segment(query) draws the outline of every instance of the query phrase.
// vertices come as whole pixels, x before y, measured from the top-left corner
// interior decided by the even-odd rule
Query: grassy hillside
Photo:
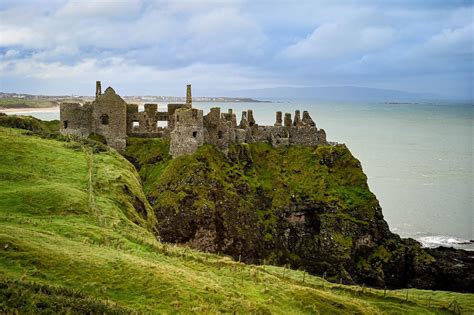
[[[446,313],[460,309],[467,312],[474,312],[474,295],[416,290],[386,291],[369,289],[361,287],[332,284],[302,272],[279,267],[246,265],[222,256],[203,253],[170,244],[160,243],[151,231],[157,221],[141,187],[138,175],[133,166],[117,153],[90,142],[59,141],[37,137],[24,130],[0,127],[0,313],[17,310],[22,313],[57,312],[127,313],[134,312],[161,313],[213,313],[218,312],[299,314],[304,313]]]

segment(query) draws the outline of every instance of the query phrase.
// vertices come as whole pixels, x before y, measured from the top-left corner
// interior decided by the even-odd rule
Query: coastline
[[[54,107],[34,108],[0,108],[0,112],[7,113],[26,113],[45,112],[55,112],[59,110],[59,106],[54,106]]]

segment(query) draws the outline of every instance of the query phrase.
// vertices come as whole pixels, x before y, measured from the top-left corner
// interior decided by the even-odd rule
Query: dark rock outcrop
[[[390,232],[377,199],[370,191],[360,163],[344,145],[311,147],[296,146],[273,148],[268,144],[260,143],[231,146],[227,155],[206,144],[192,155],[172,160],[161,152],[159,160],[148,154],[143,160],[142,139],[135,146],[131,138],[126,154],[140,170],[147,194],[157,217],[160,236],[164,241],[183,243],[204,251],[224,253],[251,263],[265,262],[280,265],[287,264],[294,268],[302,268],[314,274],[324,275],[330,280],[392,288],[409,287],[462,291],[472,291],[474,287],[472,272],[474,265],[472,253],[451,249],[424,249],[416,240],[404,239]]]

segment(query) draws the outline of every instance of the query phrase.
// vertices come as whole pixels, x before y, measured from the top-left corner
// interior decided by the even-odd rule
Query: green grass
[[[457,293],[408,290],[408,302],[405,290],[387,292],[359,287],[332,284],[318,277],[310,276],[302,271],[289,270],[281,267],[248,265],[234,261],[228,257],[197,252],[187,248],[159,242],[151,231],[156,219],[146,199],[137,173],[131,164],[114,151],[109,150],[98,152],[86,144],[40,138],[23,130],[0,127],[0,313],[17,311],[21,313],[56,312],[86,313],[125,313],[134,312],[157,313],[218,313],[222,312],[295,314],[308,313],[419,314],[448,313],[456,307],[447,308],[454,300],[467,313],[474,312],[474,295]]]
[[[38,119],[31,116],[13,115],[0,115],[0,126],[6,127],[17,128],[28,130],[38,134],[48,135],[52,135],[59,131],[59,120],[46,121],[42,121]]]

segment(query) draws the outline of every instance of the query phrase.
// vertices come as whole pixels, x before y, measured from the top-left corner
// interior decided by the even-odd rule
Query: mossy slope
[[[274,148],[266,143],[232,145],[226,155],[210,145],[201,146],[194,154],[170,160],[165,142],[158,139],[151,140],[130,138],[125,156],[136,165],[143,180],[145,191],[157,217],[160,235],[165,241],[183,243],[200,250],[225,253],[248,262],[256,263],[288,264],[294,269],[302,268],[312,273],[326,276],[333,280],[377,286],[430,288],[468,291],[473,279],[468,272],[472,263],[467,254],[463,254],[463,268],[443,268],[455,264],[439,263],[414,240],[404,240],[390,232],[375,195],[370,192],[361,164],[344,145],[311,147],[293,146]]]
[[[409,290],[409,302],[404,302],[406,292],[389,291],[384,299],[382,291],[335,285],[302,272],[268,266],[252,266],[233,261],[227,257],[201,253],[189,249],[159,243],[150,231],[157,223],[141,189],[134,167],[113,151],[94,153],[87,145],[39,138],[18,130],[0,127],[0,285],[0,312],[41,313],[125,313],[136,312],[159,313],[212,313],[219,312],[300,314],[305,313],[360,313],[365,314],[388,313],[444,313],[454,309],[453,301],[459,304],[462,310],[474,310],[473,295],[440,292],[435,294],[428,291]]]

